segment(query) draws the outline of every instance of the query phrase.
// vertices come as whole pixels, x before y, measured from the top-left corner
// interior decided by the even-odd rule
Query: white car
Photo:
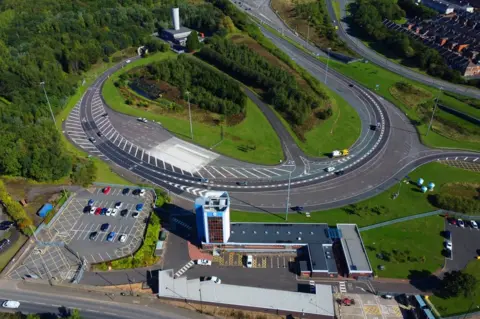
[[[201,260],[197,260],[194,262],[198,265],[212,266],[210,265],[212,265],[212,261],[204,259],[199,259]]]
[[[145,189],[141,189],[140,193],[139,194],[142,198],[144,196],[146,192]]]
[[[127,63],[127,64],[131,62],[131,60],[129,59],[124,62]]]
[[[476,221],[472,220],[470,222],[471,227],[475,229],[478,229],[478,225]]]
[[[140,118],[142,117],[136,119],[139,121],[145,123],[146,123],[149,121],[145,118]]]
[[[15,309],[19,308],[20,304],[20,302],[11,300],[9,300],[4,302],[3,301],[2,307],[4,308]]]
[[[94,214],[97,208],[97,207],[92,206],[90,210],[90,214]]]
[[[462,219],[458,219],[457,222],[458,225],[462,228],[466,227],[465,226],[465,225]]]
[[[210,276],[212,277],[207,277],[206,276],[205,281],[211,281],[216,284],[221,284],[221,279],[219,279],[219,278],[215,276]]]
[[[115,217],[117,214],[119,210],[119,209],[116,208],[112,210],[111,215],[113,217]]]
[[[324,170],[326,170],[326,172],[333,172],[335,169],[335,167],[330,166],[332,167],[328,167]]]
[[[106,211],[106,216],[111,216],[113,211],[113,209],[112,208],[108,208],[107,213]]]
[[[119,241],[123,243],[127,240],[127,235],[125,234],[123,234],[119,237]]]
[[[118,202],[115,204],[115,208],[119,209],[120,208],[124,205],[123,204],[122,202]]]
[[[253,256],[251,255],[247,255],[246,262],[246,267],[248,268],[252,268],[253,266]]]
[[[139,212],[133,212],[132,215],[133,218],[138,218],[139,214]]]
[[[445,243],[445,247],[449,250],[452,250],[452,242],[450,241],[446,241]]]

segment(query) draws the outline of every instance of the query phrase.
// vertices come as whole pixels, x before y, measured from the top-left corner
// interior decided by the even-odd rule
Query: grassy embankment
[[[192,108],[194,142],[207,148],[215,146],[214,150],[225,155],[246,161],[263,164],[277,164],[283,157],[281,145],[275,132],[264,115],[252,101],[248,99],[246,110],[247,115],[239,124],[223,126],[224,134],[224,139],[220,144],[222,127],[203,122],[207,112],[210,118],[213,113],[196,108]],[[121,74],[135,67],[146,65],[152,62],[175,57],[172,52],[154,54],[146,59],[142,59],[131,63],[126,67],[113,75],[106,82],[102,92],[108,105],[119,112],[160,122],[167,129],[181,138],[190,141],[190,132],[187,108],[180,111],[168,111],[160,104],[135,95],[136,100],[148,103],[147,108],[136,105],[127,105],[121,91],[113,85]]]

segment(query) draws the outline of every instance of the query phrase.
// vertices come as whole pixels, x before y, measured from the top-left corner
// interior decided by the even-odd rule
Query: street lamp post
[[[440,87],[435,100],[435,103],[431,118],[425,136],[427,136],[431,128],[433,121],[434,115],[436,111],[439,97],[441,92],[442,92],[443,89],[444,88]]]
[[[193,141],[193,134],[192,119],[191,114],[190,97],[190,92],[188,91],[186,91],[188,102],[189,116],[190,128],[191,138]]]
[[[327,48],[327,62],[326,67],[325,80],[325,84],[327,83],[327,79],[329,66],[329,61],[331,48]]]
[[[307,44],[309,44],[309,38],[310,22],[311,16],[308,17],[307,32]]]
[[[285,221],[289,220],[288,219],[289,206],[290,194],[291,177],[292,172],[290,170],[289,174],[288,187],[287,197],[286,208],[286,214]]]
[[[52,109],[47,93],[45,89],[45,82],[43,81],[41,82],[40,83],[40,84],[42,87],[47,101],[52,118],[53,121],[56,127],[56,122]]]

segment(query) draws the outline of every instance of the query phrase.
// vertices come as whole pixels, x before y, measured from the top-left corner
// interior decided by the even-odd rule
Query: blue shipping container
[[[52,204],[48,203],[46,203],[40,210],[38,213],[39,216],[43,218],[44,217],[48,214],[48,212],[52,210],[53,208]]]

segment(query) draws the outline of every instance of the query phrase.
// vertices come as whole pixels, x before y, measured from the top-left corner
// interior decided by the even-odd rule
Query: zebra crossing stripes
[[[347,291],[345,282],[339,282],[339,291],[342,293],[346,293]]]
[[[180,269],[174,274],[174,278],[178,278],[179,277],[183,274],[190,268],[194,265],[194,263],[193,261],[189,261],[187,264]]]

